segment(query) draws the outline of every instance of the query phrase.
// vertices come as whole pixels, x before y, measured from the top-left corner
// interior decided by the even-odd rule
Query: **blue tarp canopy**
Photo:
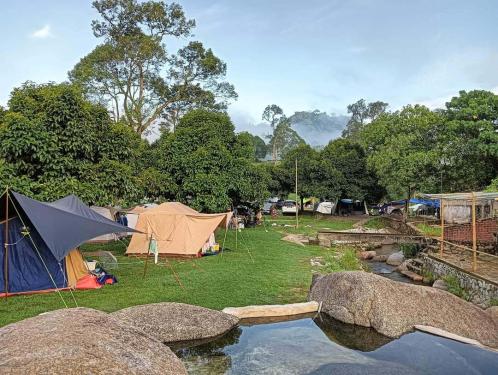
[[[14,192],[9,192],[9,217],[15,216],[16,212],[12,206],[13,203],[25,225],[29,227],[30,233],[34,230],[47,248],[59,262],[74,248],[91,239],[104,234],[128,232],[137,232],[132,229],[121,225],[98,214],[85,205],[77,196],[71,195],[51,203],[43,203]],[[1,201],[2,214],[4,214],[6,199],[6,194]]]
[[[440,204],[440,201],[438,200],[421,199],[417,198],[411,198],[409,202],[413,204],[423,204],[429,207],[439,208]]]

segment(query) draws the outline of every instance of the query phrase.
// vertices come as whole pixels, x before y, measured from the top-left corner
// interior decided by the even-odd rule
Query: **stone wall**
[[[477,277],[473,276],[466,272],[435,259],[425,255],[423,257],[424,265],[423,267],[425,271],[429,271],[437,278],[441,278],[447,275],[454,275],[460,283],[460,286],[468,292],[470,296],[470,301],[482,307],[488,307],[491,300],[494,299],[498,299],[498,286],[492,283]]]

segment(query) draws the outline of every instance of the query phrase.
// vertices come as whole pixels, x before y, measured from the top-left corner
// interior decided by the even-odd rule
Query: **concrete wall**
[[[451,266],[445,263],[425,255],[423,258],[424,264],[424,270],[429,271],[437,278],[441,278],[447,275],[454,275],[460,283],[460,286],[468,292],[469,292],[471,302],[472,302],[482,307],[488,307],[491,299],[498,299],[498,286],[492,283],[473,276],[460,269]]]

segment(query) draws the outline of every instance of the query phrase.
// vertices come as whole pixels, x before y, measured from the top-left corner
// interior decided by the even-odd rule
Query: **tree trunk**
[[[304,198],[301,194],[300,198],[301,206],[300,210],[301,210],[302,213],[304,210]]]

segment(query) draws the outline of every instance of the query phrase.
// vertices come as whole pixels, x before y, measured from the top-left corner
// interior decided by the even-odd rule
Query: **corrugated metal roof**
[[[458,193],[436,194],[421,194],[422,197],[428,199],[434,199],[455,200],[472,200],[474,193],[477,200],[498,200],[498,192],[461,192],[463,193]]]

